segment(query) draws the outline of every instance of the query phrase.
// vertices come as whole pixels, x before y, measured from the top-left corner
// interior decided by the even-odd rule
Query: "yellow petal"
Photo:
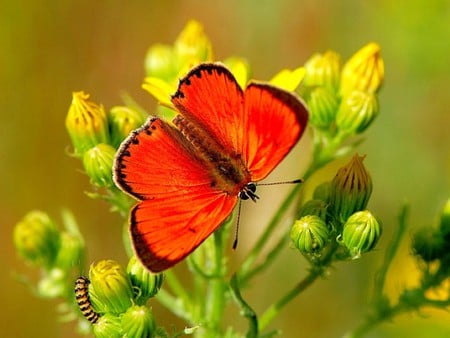
[[[160,104],[169,108],[175,109],[171,101],[171,95],[176,92],[176,88],[175,88],[163,80],[153,77],[147,77],[144,82],[142,88],[149,92]]]
[[[294,70],[283,69],[273,77],[270,81],[271,84],[286,90],[290,91],[294,91],[299,85],[303,79],[305,75],[305,67],[299,67]]]

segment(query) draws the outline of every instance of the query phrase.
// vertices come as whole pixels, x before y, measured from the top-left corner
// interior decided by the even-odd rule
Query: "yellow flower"
[[[314,54],[305,64],[306,75],[305,73],[304,87],[325,87],[334,92],[336,91],[339,84],[341,63],[340,55],[335,52],[330,50],[322,54],[318,53]]]
[[[371,93],[376,93],[381,86],[384,79],[384,63],[381,55],[380,46],[377,44],[372,42],[363,47],[352,56],[343,67],[341,78],[340,92],[343,97],[355,90]]]
[[[177,89],[179,79],[185,75],[189,69],[201,62],[212,61],[213,57],[211,42],[204,32],[203,27],[199,22],[191,19],[186,25],[177,38],[173,46],[161,45],[156,45],[151,47],[148,52],[145,60],[147,76],[144,81],[143,89],[147,91],[163,106],[159,114],[164,113],[170,118],[174,113],[169,110],[175,110],[171,102],[171,96]],[[163,109],[168,107],[169,111]]]
[[[109,134],[107,118],[106,114],[102,105],[99,105],[89,100],[89,95],[81,91],[79,92],[74,92],[71,105],[66,120],[66,127],[73,144],[76,156],[81,156],[89,149],[100,143],[109,143]]]
[[[89,294],[93,307],[101,313],[106,313],[119,314],[124,312],[132,305],[133,293],[131,282],[124,268],[116,262],[112,260],[103,260],[91,265],[89,273],[89,278],[91,282],[89,289]]]
[[[379,113],[379,107],[377,97],[374,93],[370,93],[356,90],[343,97],[336,115],[336,126],[339,131],[349,135],[361,133],[367,129]]]

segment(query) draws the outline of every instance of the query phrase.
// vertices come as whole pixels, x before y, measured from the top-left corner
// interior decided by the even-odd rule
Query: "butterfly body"
[[[225,221],[236,205],[239,198],[256,200],[255,183],[267,176],[295,145],[306,127],[307,111],[302,102],[293,94],[267,84],[252,82],[243,91],[226,67],[217,63],[203,63],[191,70],[180,82],[172,101],[179,113],[171,123],[156,117],[149,118],[145,125],[132,133],[122,144],[116,156],[114,174],[115,184],[140,201],[131,211],[130,222],[130,233],[137,257],[152,271],[159,272],[171,267],[189,254]]]

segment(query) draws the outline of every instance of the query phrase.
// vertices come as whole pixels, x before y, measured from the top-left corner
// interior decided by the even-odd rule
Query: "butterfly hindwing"
[[[216,194],[211,191],[199,189],[193,189],[187,194],[177,194],[167,198],[146,200],[136,205],[131,214],[131,234],[137,256],[152,272],[160,272],[172,266],[184,258],[196,248],[213,232],[220,226],[231,213],[236,204],[237,198],[223,194]]]

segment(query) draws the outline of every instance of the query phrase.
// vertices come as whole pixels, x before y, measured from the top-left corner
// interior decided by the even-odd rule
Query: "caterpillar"
[[[90,282],[88,278],[81,275],[76,281],[74,291],[75,289],[75,297],[78,305],[84,317],[93,324],[97,322],[99,318],[99,314],[95,312],[91,304],[89,297],[88,287]]]

